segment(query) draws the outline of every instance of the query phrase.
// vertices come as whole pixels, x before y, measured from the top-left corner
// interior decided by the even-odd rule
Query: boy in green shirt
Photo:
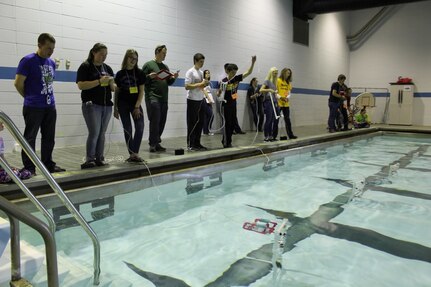
[[[354,124],[355,128],[369,128],[370,126],[370,121],[368,116],[366,113],[366,107],[363,107],[360,112],[360,113],[355,116],[355,119]]]

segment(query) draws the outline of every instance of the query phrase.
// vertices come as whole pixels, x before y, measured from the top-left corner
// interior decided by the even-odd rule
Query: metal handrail
[[[11,270],[12,268],[11,281],[13,282],[21,280],[21,267],[19,241],[19,220],[36,230],[42,237],[45,243],[45,250],[47,266],[47,281],[49,287],[58,287],[59,285],[58,271],[56,246],[54,234],[49,226],[39,219],[10,202],[1,196],[0,197],[0,210],[4,211],[9,218],[11,234],[10,236],[11,240]]]
[[[30,191],[21,180],[14,172],[8,163],[1,157],[0,158],[0,165],[17,185],[18,185],[23,192],[45,217],[47,220],[52,233],[54,234],[56,230],[56,225],[52,216]]]
[[[48,183],[67,209],[91,238],[94,248],[94,276],[93,285],[99,285],[100,281],[99,279],[100,275],[100,244],[96,234],[70,200],[37,156],[11,119],[2,111],[0,111],[0,119],[8,129],[16,141],[20,144],[24,151],[43,174]]]

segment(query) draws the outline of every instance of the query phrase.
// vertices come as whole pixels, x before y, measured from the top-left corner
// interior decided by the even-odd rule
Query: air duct
[[[357,10],[364,9],[387,6],[407,3],[425,1],[429,0],[293,0],[293,16],[301,19],[306,20],[313,19],[317,13],[319,14],[335,12]]]

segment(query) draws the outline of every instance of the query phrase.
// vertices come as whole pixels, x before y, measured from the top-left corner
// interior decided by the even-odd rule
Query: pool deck
[[[146,164],[140,163],[127,163],[128,154],[124,142],[109,142],[109,137],[107,136],[105,151],[105,157],[109,165],[102,167],[81,170],[80,166],[85,155],[85,145],[63,148],[58,148],[54,150],[53,158],[59,166],[66,168],[66,172],[51,174],[64,191],[78,188],[145,176],[149,176],[149,170],[152,175],[192,167],[258,155],[263,153],[267,154],[278,151],[325,142],[381,131],[406,132],[431,134],[431,126],[409,126],[375,125],[368,129],[360,129],[342,132],[328,133],[325,126],[303,126],[293,127],[298,139],[292,140],[285,140],[263,143],[263,134],[252,131],[239,135],[233,135],[233,148],[222,148],[220,133],[213,136],[202,135],[201,143],[207,147],[209,151],[186,151],[186,137],[179,137],[162,139],[162,145],[167,148],[167,152],[150,153],[145,139],[142,144],[140,156],[146,160]],[[53,192],[38,169],[37,175],[25,181],[27,187],[36,195]],[[16,184],[0,184],[0,195],[10,199],[15,199],[25,196]],[[4,154],[10,165],[20,168],[22,165],[19,153]],[[184,149],[184,155],[175,155],[175,149]],[[284,131],[280,130],[283,136]]]

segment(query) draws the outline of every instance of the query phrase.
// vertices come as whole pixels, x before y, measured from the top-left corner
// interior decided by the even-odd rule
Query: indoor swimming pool
[[[431,136],[378,133],[376,136],[367,135],[334,143],[327,143],[254,158],[181,171],[177,173],[101,186],[87,190],[75,192],[73,199],[98,236],[101,244],[101,286],[164,286],[168,287],[239,286],[265,287],[272,286],[321,286],[335,287],[358,286],[424,286],[431,286]],[[93,246],[83,230],[58,207],[53,210],[59,229],[56,233],[60,280],[60,286],[92,286],[93,260]],[[38,234],[24,227],[20,238],[43,252],[43,242]],[[25,277],[38,286],[45,286],[46,268],[41,264],[39,271]],[[288,222],[283,245],[275,241],[271,226],[276,230],[286,218]]]

